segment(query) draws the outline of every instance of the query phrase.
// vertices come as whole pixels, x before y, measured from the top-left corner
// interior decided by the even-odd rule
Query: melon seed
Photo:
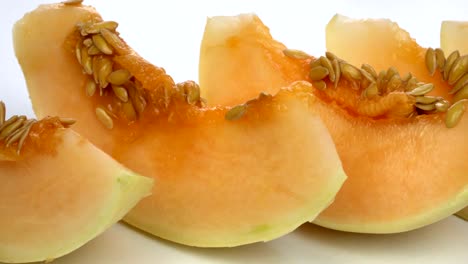
[[[334,54],[328,51],[325,53],[326,57],[331,61],[338,60],[340,59]]]
[[[416,99],[416,103],[425,104],[433,104],[440,100],[440,98],[439,97],[431,96],[417,96]]]
[[[453,99],[454,102],[459,101],[464,99],[468,99],[468,84],[466,85],[456,93]]]
[[[124,102],[122,106],[122,110],[125,116],[128,120],[132,121],[136,120],[137,116],[137,114],[133,105],[131,102]]]
[[[89,48],[90,47],[93,45],[93,42],[91,38],[87,38],[83,40],[83,45]]]
[[[304,52],[300,50],[292,49],[287,49],[283,50],[284,55],[286,55],[288,57],[296,59],[307,59],[311,57],[311,56]]]
[[[112,50],[111,48],[103,37],[104,36],[100,35],[96,34],[97,35],[93,35],[92,38],[94,44],[99,50],[105,54],[110,55],[114,52]]]
[[[107,43],[113,47],[117,52],[125,47],[125,45],[123,41],[113,32],[108,29],[104,28],[102,28],[101,30],[100,28],[100,33]]]
[[[361,80],[362,76],[360,71],[354,66],[350,64],[346,63],[342,63],[341,66],[341,71],[344,77],[349,80],[351,81],[356,80]]]
[[[94,95],[96,90],[96,83],[92,80],[88,80],[86,86],[85,91],[86,89],[86,95],[90,97]]]
[[[127,90],[123,87],[122,86],[112,85],[112,88],[114,93],[117,98],[123,102],[127,102],[128,100],[128,94]]]
[[[452,52],[446,60],[446,61],[443,72],[443,78],[444,80],[448,80],[449,74],[450,71],[452,66],[456,59],[457,60],[460,56],[459,52],[460,51],[456,50]]]
[[[98,49],[95,45],[91,45],[88,49],[87,51],[88,55],[92,56],[97,55],[102,53],[101,50]]]
[[[104,21],[102,22],[87,24],[84,29],[88,34],[95,34],[99,33],[101,29],[107,29],[113,31],[115,31],[118,26],[118,23],[114,21]]]
[[[411,91],[408,92],[409,95],[417,96],[421,96],[426,94],[433,90],[434,87],[432,83],[426,83],[428,84],[424,84],[415,88]]]
[[[325,82],[321,80],[317,80],[319,81],[312,81],[312,84],[316,89],[321,90],[325,90],[327,86]]]
[[[126,82],[131,78],[131,74],[128,70],[124,69],[121,69],[111,72],[107,78],[108,82],[115,85],[122,85]]]
[[[0,101],[0,126],[1,128],[3,124],[4,124],[6,116],[6,110],[5,105],[3,101]]]
[[[329,76],[328,76],[331,82],[334,82],[335,80],[335,73],[332,64],[328,58],[322,56],[321,55],[320,60],[321,65],[327,69],[329,73]]]
[[[107,77],[108,77],[110,73],[111,75],[113,63],[111,59],[107,58],[103,58],[100,63],[100,67],[98,73],[98,83],[99,83],[101,88],[106,88],[108,84]]]
[[[80,50],[81,58],[81,62],[83,66],[84,72],[89,75],[93,74],[92,61],[92,57],[90,57],[87,51]]]
[[[468,55],[464,55],[466,56],[459,57],[453,64],[450,70],[448,78],[448,83],[451,85],[455,84],[464,74],[468,72]]]
[[[75,49],[75,53],[77,60],[78,61],[81,66],[82,64],[82,57],[81,52],[82,46],[80,42],[77,42]]]
[[[397,90],[401,86],[402,82],[400,78],[399,74],[396,74],[391,77],[386,86],[388,92],[394,91]]]
[[[309,76],[312,81],[317,81],[321,80],[326,77],[329,73],[329,72],[326,67],[321,66],[317,66],[317,67],[312,68],[309,73]]]
[[[375,82],[376,80],[370,73],[363,69],[360,69],[361,74],[370,82]]]
[[[17,120],[6,126],[3,126],[3,128],[0,133],[0,140],[2,140],[8,136],[23,125],[23,123],[26,119],[26,117],[24,116],[20,116]]]
[[[112,129],[113,127],[113,121],[112,119],[106,111],[101,107],[97,107],[95,111],[97,117],[100,122],[108,129]]]
[[[25,131],[23,132],[18,144],[17,150],[17,154],[19,155],[21,150],[28,135],[33,124],[37,122],[34,120],[32,120],[27,126]]]
[[[466,73],[462,78],[458,80],[454,87],[453,87],[451,91],[449,91],[449,94],[453,94],[457,92],[461,89],[466,85],[468,84],[468,73]]]
[[[431,111],[436,109],[435,104],[426,104],[416,103],[415,106],[416,107],[422,110],[427,111]]]
[[[371,75],[374,79],[377,79],[378,76],[375,70],[371,65],[367,64],[362,64],[361,67],[361,69],[365,71]]]
[[[334,59],[336,60],[332,60],[332,64],[334,69],[335,75],[334,87],[337,88],[337,86],[341,76],[341,70],[338,60]]]
[[[448,109],[450,105],[448,101],[444,99],[441,100],[435,103],[435,107],[438,112],[446,112]]]
[[[444,53],[442,49],[438,48],[435,49],[436,60],[437,68],[441,71],[443,71],[445,64],[446,61]]]
[[[430,48],[429,48],[426,50],[425,59],[426,66],[431,76],[434,74],[436,69],[437,65],[436,55],[434,49]]]
[[[364,90],[364,94],[367,98],[371,98],[378,95],[379,94],[379,90],[376,83],[374,82],[373,82]]]
[[[245,113],[247,109],[247,105],[243,104],[235,106],[228,111],[225,115],[225,119],[228,120],[233,121],[241,118]]]
[[[66,127],[70,126],[76,123],[76,119],[70,118],[68,118],[60,117],[59,120],[62,125]]]
[[[462,100],[457,102],[448,108],[446,115],[445,123],[447,128],[452,128],[456,126],[461,119],[465,111],[465,104],[468,100]]]

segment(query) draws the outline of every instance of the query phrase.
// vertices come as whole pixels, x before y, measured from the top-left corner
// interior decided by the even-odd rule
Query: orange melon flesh
[[[441,26],[440,39],[440,46],[443,51],[447,55],[456,50],[458,50],[462,54],[468,54],[468,45],[466,44],[468,39],[468,21],[443,21]]]
[[[401,77],[408,73],[412,73],[419,81],[427,83],[434,83],[435,89],[428,95],[442,96],[450,101],[451,97],[447,92],[451,89],[443,79],[439,70],[432,77],[426,67],[425,60],[426,49],[422,47],[412,38],[408,32],[400,28],[398,24],[387,19],[353,19],[342,15],[336,14],[329,22],[326,27],[326,46],[327,50],[332,52],[348,62],[359,67],[364,63],[372,65],[377,72],[388,69],[391,65],[397,68]]]
[[[466,44],[468,40],[468,21],[443,21],[442,23],[440,35],[440,47],[447,55],[456,50],[457,50],[462,54],[468,54],[468,45]],[[457,215],[464,219],[468,221],[468,206],[461,211]]]
[[[19,263],[52,260],[68,253],[78,248],[101,233],[123,217],[138,201],[149,194],[153,184],[153,179],[140,176],[127,169],[70,129],[58,128],[43,129],[41,133],[34,133],[35,128],[47,123],[42,121],[33,126],[32,131],[23,148],[21,156],[15,156],[15,160],[0,160],[0,215],[0,262],[9,263]],[[0,152],[5,152],[2,141],[0,143]],[[35,145],[36,149],[31,149],[30,145]]]
[[[25,76],[36,115],[59,114],[75,118],[79,121],[73,128],[116,159],[137,172],[157,180],[153,192],[159,194],[144,199],[125,217],[125,221],[154,235],[183,244],[204,247],[216,247],[233,246],[260,241],[267,241],[288,233],[303,223],[312,220],[330,204],[346,177],[330,135],[317,115],[311,115],[307,110],[308,86],[300,83],[271,97],[251,101],[245,115],[239,120],[227,121],[224,117],[228,108],[199,108],[187,105],[181,101],[174,101],[168,109],[169,113],[155,114],[150,105],[136,122],[128,123],[123,120],[116,120],[113,130],[104,129],[93,114],[97,105],[105,102],[106,98],[96,96],[91,99],[84,95],[84,84],[87,78],[82,72],[73,52],[65,47],[77,24],[99,16],[93,8],[81,6],[45,5],[28,14],[16,24],[14,31],[15,51]],[[147,92],[152,94],[159,85],[158,79],[172,80],[161,69],[148,63],[126,46],[117,60],[142,82]]]
[[[468,141],[464,140],[468,126],[468,115],[464,115],[460,123],[454,129],[447,129],[444,124],[444,114],[421,116],[410,119],[384,119],[376,120],[351,114],[333,102],[321,99],[319,91],[311,89],[311,92],[317,95],[310,103],[310,111],[321,116],[333,138],[348,178],[332,204],[314,220],[320,225],[340,230],[369,233],[393,233],[414,229],[434,222],[450,215],[468,204],[468,165],[462,158],[444,159],[439,157],[468,157]],[[207,23],[201,49],[200,65],[205,68],[200,69],[201,86],[207,96],[215,94],[218,101],[211,101],[212,105],[242,101],[244,82],[250,83],[250,93],[260,92],[264,87],[256,86],[257,77],[262,80],[273,74],[271,81],[281,76],[301,76],[307,67],[297,72],[297,67],[304,65],[304,61],[281,56],[266,59],[256,56],[237,57],[245,50],[257,51],[261,54],[279,54],[284,48],[273,39],[259,19],[250,19],[240,22],[245,16],[234,17],[212,18]],[[401,46],[401,50],[412,50],[407,56],[417,57],[425,51],[417,49],[414,43],[410,41],[409,48]],[[245,63],[251,65],[264,65],[253,73],[241,66]],[[405,61],[393,60],[397,69],[404,68],[411,69]],[[279,89],[290,78],[284,78],[281,82],[271,84],[271,89]],[[229,78],[224,77],[225,69],[238,74]],[[381,60],[379,68],[388,68],[391,64]],[[277,65],[288,65],[296,62],[296,67],[277,67]],[[236,78],[236,76],[250,76],[249,80]],[[380,56],[386,58],[387,54],[380,49]],[[366,46],[370,55],[376,50]],[[236,39],[237,45],[231,45],[230,39]],[[395,31],[383,31],[382,35],[391,34]],[[219,67],[218,61],[223,61],[223,67]],[[412,66],[423,73],[419,66]],[[236,87],[236,90],[228,90],[229,87]],[[408,43],[401,40],[400,45]],[[351,27],[348,34],[353,34]],[[224,82],[223,86],[215,85]],[[267,50],[277,48],[281,50]],[[269,45],[263,43],[276,43]]]

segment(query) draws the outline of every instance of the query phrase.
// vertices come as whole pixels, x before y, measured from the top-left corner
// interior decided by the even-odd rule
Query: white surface
[[[424,46],[438,46],[440,22],[444,20],[468,20],[468,4],[465,0],[440,2],[416,1],[323,1],[312,4],[308,1],[227,1],[129,1],[88,1],[84,2],[96,6],[105,19],[119,21],[119,30],[129,44],[144,57],[157,65],[162,66],[178,81],[197,78],[199,46],[207,16],[222,15],[233,15],[243,12],[256,12],[270,28],[274,37],[292,48],[302,49],[312,54],[323,54],[325,47],[324,28],[329,19],[337,12],[351,17],[386,17],[396,21]],[[104,263],[118,264],[123,263],[296,263],[425,263],[468,263],[468,224],[454,217],[417,231],[394,235],[359,235],[326,230],[309,224],[302,227],[297,231],[273,242],[257,244],[230,249],[195,249],[148,237],[120,224],[77,251],[55,262],[59,264]],[[3,1],[0,10],[0,99],[6,102],[10,114],[26,114],[33,116],[23,77],[13,53],[11,34],[12,24],[26,12],[47,1]]]

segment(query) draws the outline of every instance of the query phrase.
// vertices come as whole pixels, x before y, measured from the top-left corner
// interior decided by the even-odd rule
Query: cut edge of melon
[[[351,224],[347,224],[335,223],[326,219],[318,219],[313,222],[316,224],[325,227],[337,230],[349,232],[355,232],[359,229],[359,233],[385,234],[394,233],[399,233],[408,231],[423,227],[443,219],[461,210],[468,205],[468,187],[465,187],[461,192],[441,203],[441,205],[434,208],[423,213],[403,220],[395,221],[389,221],[382,223],[367,223],[363,224],[359,223]],[[468,210],[466,210],[468,214]]]
[[[210,239],[204,238],[200,241],[196,240],[191,240],[174,233],[170,233],[158,232],[158,237],[186,245],[203,248],[212,248],[231,247],[260,242],[267,242],[276,239],[293,231],[305,223],[312,223],[317,216],[331,204],[333,203],[335,196],[347,178],[345,172],[340,168],[333,176],[336,180],[330,183],[330,186],[324,187],[329,191],[322,194],[319,201],[316,201],[288,219],[280,223],[270,223],[264,226],[260,226],[257,230],[247,233],[237,235],[236,238],[232,238],[226,239],[226,237],[215,236]],[[155,228],[149,226],[144,226],[138,223],[129,216],[124,216],[123,221],[147,233],[152,234],[151,230]],[[262,239],[258,239],[261,233]]]
[[[89,157],[91,161],[99,165],[107,166],[109,165],[114,166],[113,173],[108,175],[108,177],[113,177],[112,189],[103,204],[101,213],[95,217],[95,221],[84,227],[84,232],[70,240],[63,240],[60,247],[55,246],[48,248],[45,246],[40,248],[25,250],[26,249],[8,250],[0,253],[0,263],[21,263],[43,261],[50,261],[68,254],[74,251],[95,238],[121,219],[143,198],[151,194],[154,180],[150,178],[142,176],[126,168],[99,149],[70,129],[60,129],[55,133],[59,132],[64,136],[64,140],[76,145],[73,147],[83,147],[83,151],[93,151]],[[66,155],[66,153],[60,151],[55,155]]]

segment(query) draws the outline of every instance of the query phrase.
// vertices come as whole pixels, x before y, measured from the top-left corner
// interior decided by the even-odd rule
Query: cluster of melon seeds
[[[327,88],[327,79],[336,88],[341,80],[347,81],[353,89],[360,92],[361,101],[353,108],[361,115],[372,117],[378,117],[390,111],[394,115],[402,117],[410,117],[418,115],[446,112],[446,127],[453,127],[459,122],[464,112],[464,103],[460,100],[468,97],[468,78],[467,69],[468,59],[461,59],[467,56],[460,57],[453,54],[446,59],[438,48],[437,52],[429,49],[426,62],[432,74],[436,67],[444,71],[445,79],[451,85],[456,84],[451,93],[462,93],[455,96],[453,106],[443,97],[426,95],[434,89],[434,84],[420,82],[410,72],[402,77],[394,66],[377,73],[371,65],[364,64],[359,68],[346,62],[330,52],[326,52],[325,56],[311,60],[310,65],[309,78],[315,88],[324,92]],[[296,59],[311,59],[310,55],[298,50],[286,49],[284,55]],[[434,56],[430,55],[432,51]]]
[[[124,117],[131,122],[137,120],[147,106],[149,101],[149,97],[143,88],[141,83],[126,69],[117,63],[114,58],[122,48],[126,46],[116,30],[119,23],[112,21],[103,21],[99,22],[92,21],[76,26],[80,36],[76,44],[75,51],[77,61],[82,66],[83,72],[89,77],[84,89],[87,96],[91,97],[97,94],[100,96],[110,96],[114,99],[111,105],[103,106],[97,106],[95,110],[97,119],[108,129],[114,128],[114,120],[119,114],[123,114]],[[206,105],[204,99],[200,97],[200,87],[194,82],[189,81],[177,84],[169,83],[164,91],[164,99],[166,108],[168,107],[172,95],[176,94],[183,97],[188,104],[193,105],[202,106]]]
[[[38,121],[35,119],[29,119],[24,116],[13,115],[8,119],[6,119],[6,108],[4,102],[0,101],[0,142],[7,148],[16,143],[17,143],[17,154],[19,155],[25,140],[26,139],[33,124]],[[59,119],[63,126],[67,127],[75,123],[75,120],[68,118],[59,118]]]

